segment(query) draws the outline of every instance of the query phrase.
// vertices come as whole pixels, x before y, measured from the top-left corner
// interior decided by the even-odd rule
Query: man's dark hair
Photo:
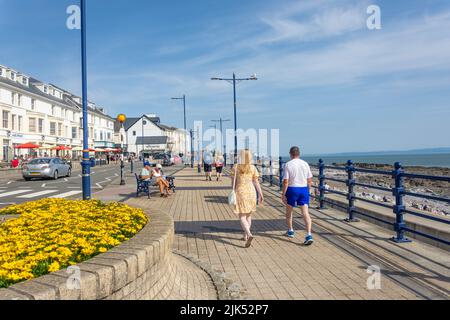
[[[290,151],[290,155],[294,157],[299,157],[300,155],[300,151],[299,147],[295,146],[291,148]]]

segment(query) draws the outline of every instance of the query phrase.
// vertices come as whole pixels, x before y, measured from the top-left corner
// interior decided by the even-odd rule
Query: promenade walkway
[[[101,199],[122,201],[128,204],[171,215],[175,222],[175,234],[174,249],[197,258],[224,275],[231,290],[240,291],[240,299],[448,299],[450,290],[450,256],[448,252],[416,241],[412,243],[399,245],[387,240],[392,236],[393,232],[365,222],[349,224],[342,221],[345,217],[343,213],[330,209],[320,211],[313,209],[315,244],[309,247],[303,246],[304,230],[303,221],[298,212],[295,216],[295,226],[298,231],[296,239],[289,239],[284,236],[285,231],[284,208],[279,198],[278,189],[264,184],[266,202],[254,216],[253,232],[256,238],[251,248],[245,249],[239,222],[228,206],[227,199],[231,182],[227,176],[220,182],[208,182],[193,169],[185,168],[176,174],[177,193],[166,199],[155,196],[149,200],[145,196],[134,198],[135,183],[132,177],[127,177],[127,187],[111,186],[96,196]],[[210,289],[211,283],[205,277],[193,272],[192,278],[184,281],[191,287],[210,288],[203,294],[190,295],[187,290],[177,288],[172,295],[169,291],[164,297],[176,299],[180,297],[214,299]],[[373,264],[381,269],[381,289],[368,290],[367,281],[371,275],[366,269]]]

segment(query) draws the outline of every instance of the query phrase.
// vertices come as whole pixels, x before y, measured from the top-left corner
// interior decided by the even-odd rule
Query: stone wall
[[[174,236],[174,224],[172,218],[165,214],[159,213],[149,215],[151,220],[136,236],[116,247],[87,261],[70,268],[61,270],[41,277],[14,285],[6,289],[0,289],[0,300],[81,300],[88,300],[111,299],[115,300],[130,299],[160,299],[164,297],[164,293],[168,283],[173,283],[175,275],[172,269],[176,266],[171,262],[174,258],[171,250]]]

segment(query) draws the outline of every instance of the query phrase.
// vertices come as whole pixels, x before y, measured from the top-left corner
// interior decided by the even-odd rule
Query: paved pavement
[[[227,177],[220,182],[207,182],[194,170],[187,168],[176,174],[177,193],[167,199],[153,197],[149,200],[145,196],[134,198],[134,181],[129,176],[127,187],[111,186],[97,194],[97,198],[121,201],[150,210],[164,212],[174,217],[176,237],[174,243],[174,249],[195,257],[210,265],[212,269],[223,273],[233,285],[241,287],[241,298],[246,299],[410,299],[448,299],[450,290],[450,256],[448,252],[416,241],[412,243],[399,245],[387,240],[392,236],[393,232],[365,222],[349,224],[343,222],[344,214],[331,209],[320,211],[311,209],[314,222],[315,244],[310,247],[303,246],[303,221],[297,212],[295,219],[295,228],[300,231],[295,239],[285,238],[284,209],[280,200],[278,189],[263,186],[267,202],[254,216],[253,230],[256,237],[252,247],[245,250],[239,223],[227,204],[230,181]],[[375,289],[368,288],[368,280],[376,280],[372,273],[367,272],[380,268],[380,286]],[[166,298],[177,296],[168,292]]]
[[[18,204],[29,201],[37,200],[43,198],[81,198],[82,194],[81,183],[81,173],[80,169],[75,169],[72,173],[72,177],[62,177],[57,180],[40,179],[29,181],[25,181],[19,173],[14,176],[0,177],[0,208],[13,204]],[[113,164],[105,166],[97,166],[91,169],[91,184],[93,193],[103,189],[120,176],[120,165]],[[129,164],[127,163],[125,169],[126,172],[130,172]]]

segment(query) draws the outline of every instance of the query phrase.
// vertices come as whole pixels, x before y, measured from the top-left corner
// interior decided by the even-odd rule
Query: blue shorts
[[[309,207],[310,201],[309,188],[307,187],[289,187],[286,192],[287,202],[289,206],[294,207],[308,205]]]

